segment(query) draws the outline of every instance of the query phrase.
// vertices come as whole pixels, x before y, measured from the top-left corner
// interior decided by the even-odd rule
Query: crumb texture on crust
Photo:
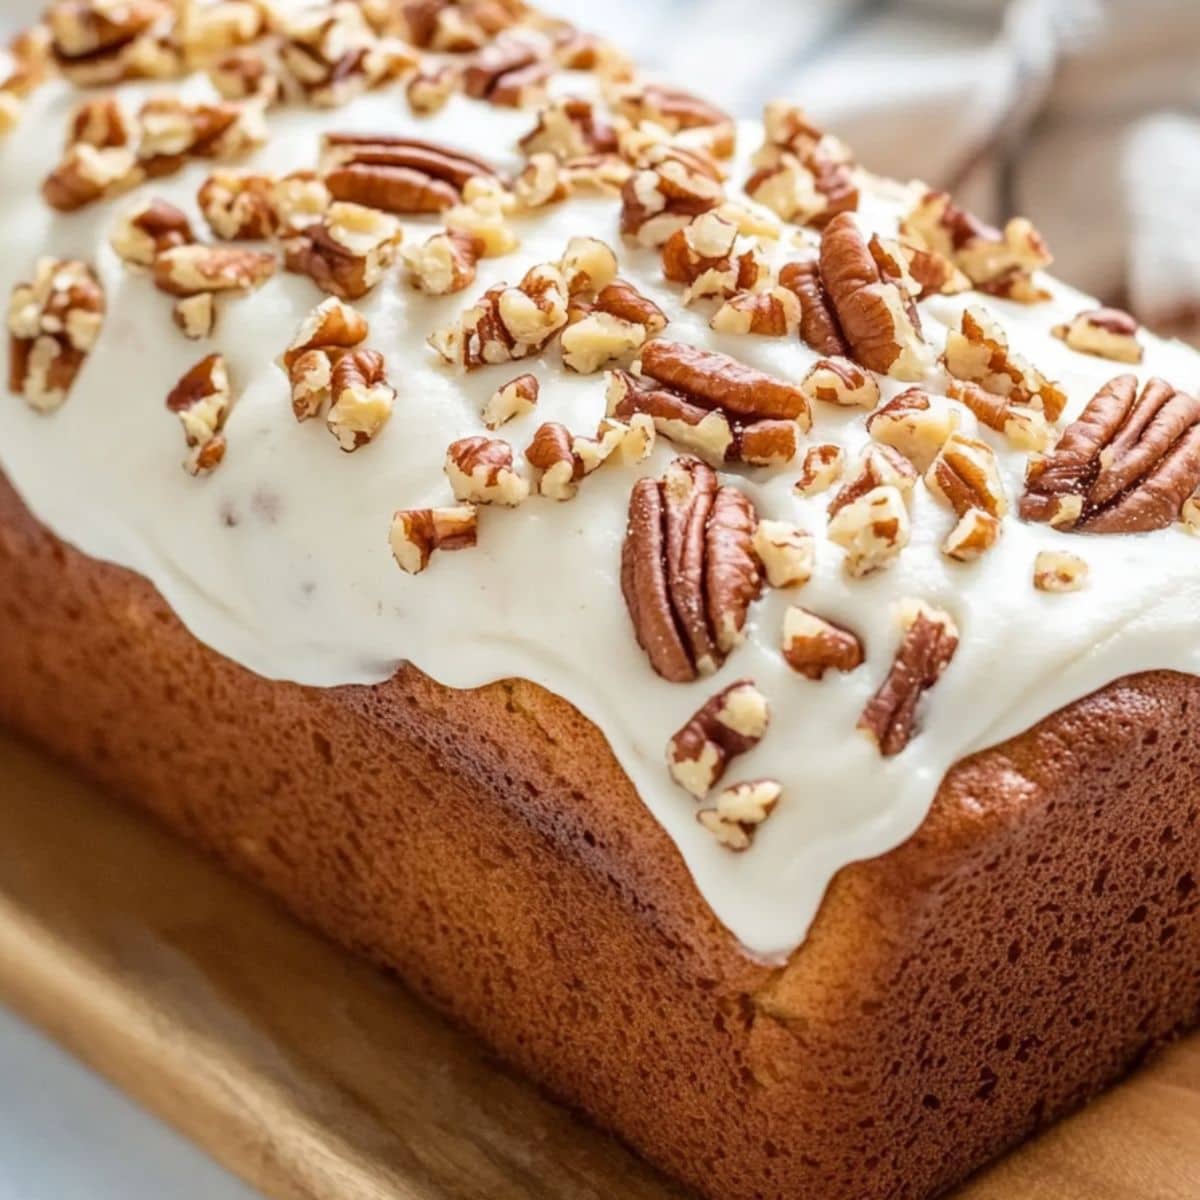
[[[616,49],[517,0],[260,4],[252,0],[57,0],[0,63],[0,284],[7,301],[6,393],[0,397],[0,465],[37,518],[77,548],[147,576],[199,641],[264,677],[323,687],[385,682],[404,661],[452,688],[520,677],[559,695],[598,727],[718,919],[756,956],[779,963],[803,940],[830,882],[846,864],[891,850],[918,828],[948,767],[1118,677],[1164,667],[1200,673],[1196,540],[1200,451],[1197,357],[1045,275],[1052,254],[1028,219],[992,228],[936,190],[879,179],[793,103],[769,104],[761,122],[737,123],[702,97],[639,74]],[[677,754],[676,732],[740,680],[750,683],[770,726],[729,705]]]
[[[683,859],[643,805],[595,727],[559,698],[527,682],[451,692],[408,666],[382,685],[316,689],[263,680],[196,642],[144,579],[84,557],[41,529],[0,481],[0,720],[49,748],[271,891],[304,919],[391,970],[519,1067],[713,1200],[777,1200],[803,1194],[838,1200],[923,1200],[1095,1093],[1200,1016],[1200,756],[1193,737],[1200,681],[1166,671],[1125,678],[956,767],[942,784],[923,827],[902,847],[838,873],[803,949],[777,969],[748,959],[690,883]]]

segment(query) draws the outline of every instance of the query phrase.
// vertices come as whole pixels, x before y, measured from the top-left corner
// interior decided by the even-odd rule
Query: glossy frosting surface
[[[0,146],[0,294],[31,275],[37,256],[80,257],[95,266],[108,298],[106,327],[63,409],[43,416],[12,395],[0,396],[0,464],[39,519],[82,551],[147,575],[200,641],[265,676],[320,686],[384,681],[404,659],[454,688],[523,676],[565,697],[598,725],[649,807],[679,848],[708,904],[753,954],[782,957],[802,941],[830,879],[844,865],[894,848],[919,825],[946,770],[964,755],[1022,730],[1053,710],[1126,673],[1158,667],[1200,672],[1200,542],[1177,527],[1147,535],[1079,537],[1007,518],[998,546],[974,565],[950,563],[938,550],[953,518],[920,484],[913,499],[913,540],[891,569],[858,582],[844,575],[841,550],[824,537],[826,495],[801,500],[791,491],[799,468],[727,475],[750,494],[763,517],[793,520],[818,536],[816,575],[799,591],[768,591],[753,608],[747,639],[715,677],[680,686],[656,677],[634,639],[617,578],[629,490],[638,474],[659,473],[676,451],[661,438],[652,459],[636,468],[606,466],[567,504],[534,497],[514,511],[482,510],[476,549],[435,556],[427,572],[409,577],[396,568],[387,541],[394,509],[452,503],[441,463],[448,442],[483,430],[479,409],[493,389],[523,369],[541,379],[539,408],[498,431],[520,451],[546,419],[589,434],[605,411],[604,377],[566,372],[553,345],[538,359],[456,376],[424,343],[494,281],[516,282],[530,264],[557,259],[571,234],[597,235],[618,251],[622,271],[669,314],[668,337],[713,347],[796,382],[818,356],[797,339],[717,336],[708,329],[709,307],[684,308],[680,290],[662,279],[658,254],[621,242],[616,198],[583,197],[514,222],[522,242],[515,254],[482,262],[477,282],[461,295],[430,300],[409,288],[399,267],[358,306],[371,323],[369,344],[384,352],[399,396],[391,421],[369,447],[343,455],[321,421],[296,424],[284,374],[274,362],[320,294],[308,279],[280,273],[250,297],[227,301],[211,342],[189,343],[172,325],[169,299],[119,261],[107,241],[117,215],[141,194],[158,194],[183,208],[203,231],[194,196],[212,164],[195,163],[124,198],[63,217],[41,202],[37,185],[58,159],[75,91],[55,83],[38,92],[21,127]],[[748,676],[772,703],[772,729],[754,752],[736,761],[726,781],[771,775],[783,782],[783,800],[746,853],[729,853],[695,820],[696,802],[670,781],[663,761],[667,739],[718,686]],[[270,112],[271,143],[245,165],[281,172],[315,164],[322,129],[412,132],[518,167],[515,143],[534,117],[457,97],[435,118],[413,118],[396,90],[371,95],[333,113],[289,108]],[[886,673],[897,645],[896,601],[916,596],[953,613],[962,641],[948,672],[922,703],[920,732],[903,753],[887,760],[854,728],[860,709]],[[1049,331],[1091,303],[1050,279],[1052,301],[1027,307],[969,293],[921,303],[926,336],[936,352],[965,304],[982,303],[1002,322],[1013,348],[1066,389],[1069,420],[1103,382],[1129,368],[1071,351]],[[227,426],[228,458],[210,478],[194,479],[182,471],[183,434],[163,399],[186,368],[214,348],[225,354],[238,398]],[[793,601],[854,628],[868,654],[860,670],[813,683],[792,672],[778,652],[783,610]],[[1031,584],[1034,555],[1046,547],[1081,553],[1091,567],[1087,588],[1073,594],[1041,594]],[[1142,380],[1158,374],[1185,390],[1200,386],[1200,360],[1190,349],[1143,334]],[[889,184],[871,184],[859,215],[864,230],[892,234],[913,193]],[[817,405],[811,440],[840,440],[851,457],[867,441],[862,412]],[[1019,495],[1026,457],[982,430],[999,454],[1010,502]],[[405,220],[407,242],[427,236],[437,225]],[[923,386],[944,394],[945,374],[934,366]],[[789,228],[774,254],[798,257]],[[746,126],[740,140],[749,153],[762,135]],[[185,85],[196,99],[210,94],[203,79]],[[122,87],[131,109],[148,89]],[[884,399],[908,386],[882,379]]]

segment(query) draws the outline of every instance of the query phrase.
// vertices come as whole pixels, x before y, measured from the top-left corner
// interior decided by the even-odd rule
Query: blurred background
[[[1200,339],[1200,0],[603,0],[543,0],[542,6],[622,44],[650,69],[710,97],[738,116],[756,116],[764,100],[783,95],[804,104],[816,120],[851,143],[860,161],[874,171],[948,187],[979,214],[994,219],[1020,212],[1034,219],[1056,253],[1056,272],[1107,301],[1134,310],[1149,326]],[[0,1200],[131,1200],[169,1196],[176,1200],[248,1200],[250,1193],[207,1159],[0,1009]],[[17,27],[39,7],[28,0],[0,0],[0,31]]]

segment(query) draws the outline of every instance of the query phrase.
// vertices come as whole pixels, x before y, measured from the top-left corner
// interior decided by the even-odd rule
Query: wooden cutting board
[[[0,737],[0,998],[269,1196],[287,1200],[680,1200],[682,1193],[611,1140],[571,1116],[488,1059],[484,1051],[422,1008],[400,986],[298,926],[274,905],[131,813],[107,803],[56,767]],[[1196,1200],[1200,1195],[1200,1038],[1192,1038],[1099,1102],[975,1180],[956,1200]]]

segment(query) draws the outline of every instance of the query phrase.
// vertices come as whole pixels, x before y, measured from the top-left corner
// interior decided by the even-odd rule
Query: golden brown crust
[[[702,903],[675,849],[636,796],[597,730],[564,702],[526,682],[453,693],[408,667],[381,686],[316,690],[261,680],[195,642],[144,580],[71,551],[38,526],[0,480],[0,721],[21,730],[265,886],[308,921],[391,969],[528,1073],[713,1198],[815,1196],[831,1200],[916,1200],[952,1184],[989,1157],[1099,1089],[1200,1014],[1200,760],[1191,732],[1200,704],[1200,681],[1161,671],[1122,680],[950,771],[919,833],[896,851],[840,872],[806,943],[782,969],[750,961]]]

